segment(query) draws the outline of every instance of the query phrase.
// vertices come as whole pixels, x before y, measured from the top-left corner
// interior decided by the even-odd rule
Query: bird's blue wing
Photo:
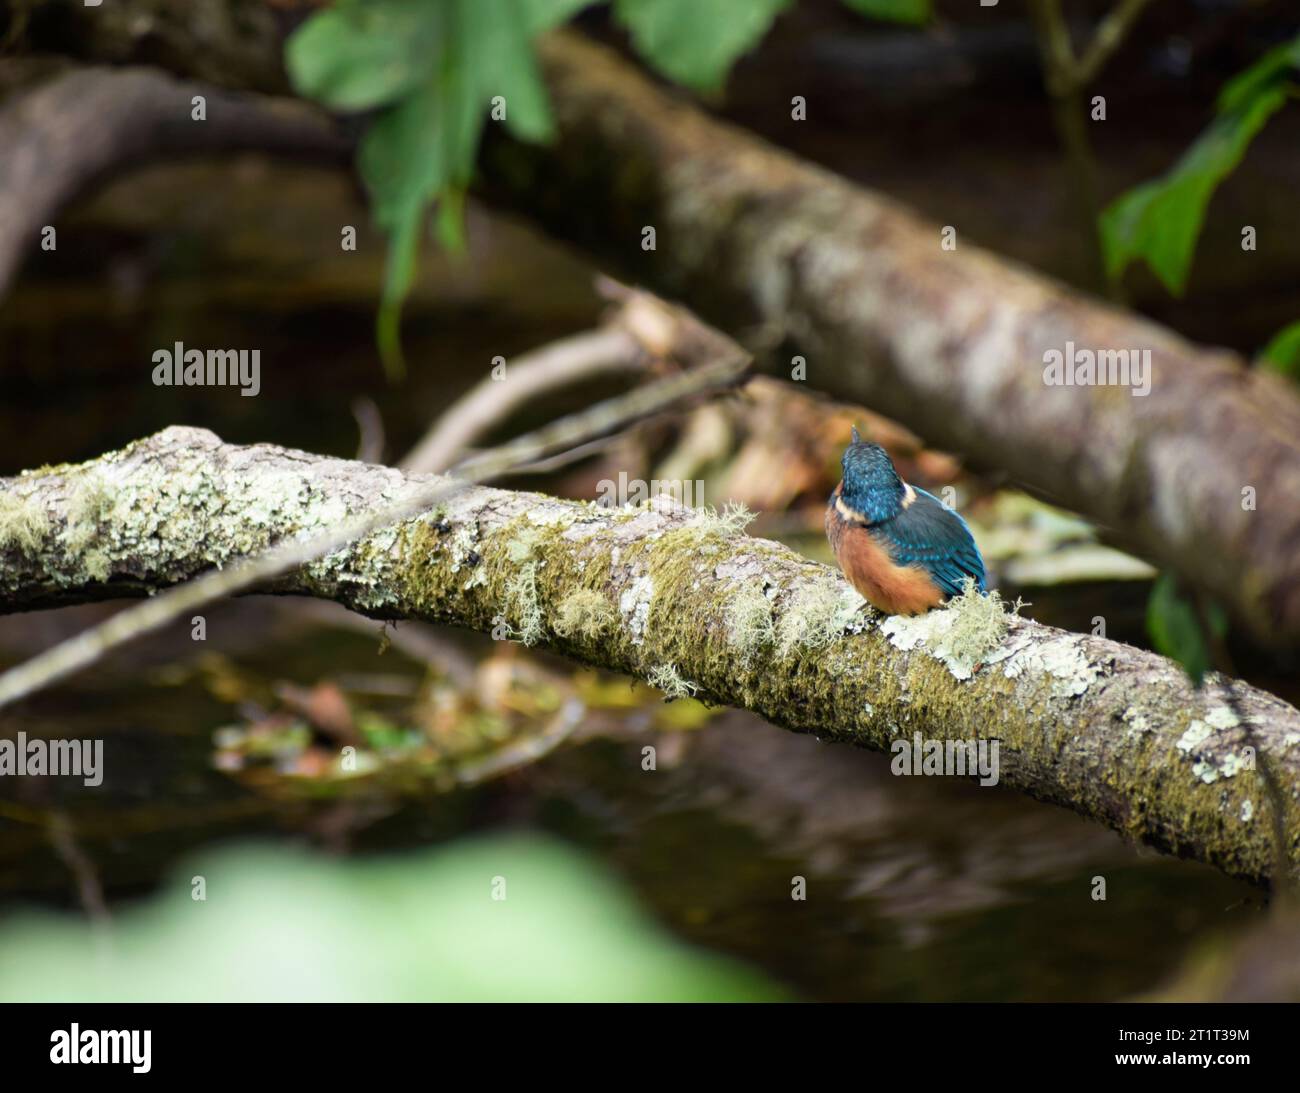
[[[959,515],[926,491],[914,487],[915,500],[891,519],[871,526],[871,531],[887,546],[894,561],[901,565],[919,565],[926,569],[945,594],[952,596],[961,594],[967,577],[973,577],[980,592],[987,590],[983,559],[966,524]]]

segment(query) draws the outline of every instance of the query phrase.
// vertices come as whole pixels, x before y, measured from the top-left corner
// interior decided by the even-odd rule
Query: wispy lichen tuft
[[[730,596],[725,612],[727,642],[737,650],[742,664],[747,667],[761,650],[775,641],[776,629],[773,619],[771,605],[761,588],[753,584],[745,584],[737,588]]]
[[[647,682],[652,686],[662,691],[668,699],[689,698],[697,694],[700,689],[698,685],[682,677],[675,664],[667,663],[654,667],[647,675]]]
[[[947,609],[954,617],[945,642],[953,657],[973,664],[979,662],[1003,640],[1009,628],[1008,611],[996,589],[981,595],[972,578],[966,577],[962,594],[951,601]],[[1017,615],[1024,604],[1018,599],[1010,608],[1010,614]]]
[[[776,629],[779,651],[784,657],[798,648],[813,650],[824,647],[841,636],[854,621],[866,601],[848,586],[819,581],[801,586],[783,612]]]
[[[109,486],[95,470],[87,470],[76,478],[73,484],[67,508],[67,523],[63,533],[63,543],[69,557],[79,558],[88,578],[95,581],[107,580],[110,570],[109,555],[96,544],[101,534],[101,524],[111,519],[115,498]]]
[[[50,522],[44,507],[33,499],[20,497],[14,492],[0,493],[0,549],[10,546],[15,546],[24,551],[34,551],[50,532]]]
[[[562,637],[580,637],[590,640],[604,635],[616,621],[616,612],[605,596],[592,589],[580,589],[565,597],[561,602],[555,616],[554,631]]]
[[[881,631],[897,649],[909,650],[920,647],[937,659],[943,661],[956,679],[969,679],[977,666],[985,661],[1001,643],[1010,625],[1006,606],[996,590],[982,595],[968,577],[962,594],[954,599],[944,608],[912,617],[892,616],[881,623]],[[1024,604],[1018,600],[1009,608],[1012,614],[1017,614]]]
[[[544,636],[543,614],[539,600],[536,577],[537,563],[530,562],[522,567],[510,580],[506,588],[506,595],[514,610],[517,621],[512,635],[526,645],[533,645]]]
[[[710,506],[702,507],[696,511],[688,526],[697,528],[706,533],[713,532],[726,537],[733,537],[743,533],[756,516],[744,503],[728,501],[721,512]]]

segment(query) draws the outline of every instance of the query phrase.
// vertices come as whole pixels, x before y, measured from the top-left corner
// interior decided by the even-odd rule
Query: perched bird
[[[885,450],[877,444],[862,441],[855,426],[851,443],[842,457],[843,478],[831,494],[824,525],[838,564],[853,587],[876,608],[887,614],[911,615],[925,612],[963,591],[965,580],[971,576],[981,594],[986,591],[985,570],[982,557],[964,520],[930,493],[903,482]]]

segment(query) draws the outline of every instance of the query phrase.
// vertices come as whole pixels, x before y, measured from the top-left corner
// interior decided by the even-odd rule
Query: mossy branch
[[[1300,712],[1268,694],[1237,684],[1235,713],[1221,676],[1195,691],[1174,662],[1115,642],[1041,626],[976,595],[916,619],[882,619],[865,608],[837,573],[773,542],[746,537],[734,517],[686,509],[662,498],[648,507],[613,509],[533,494],[477,487],[463,489],[428,510],[269,580],[259,590],[332,599],[372,618],[425,620],[520,637],[582,662],[649,680],[672,692],[749,709],[789,729],[882,751],[897,739],[999,739],[1002,783],[1100,821],[1132,838],[1256,881],[1269,880],[1274,868],[1269,796],[1258,768],[1265,755],[1288,803],[1281,823],[1291,869],[1300,861]],[[47,469],[0,482],[0,610],[20,610],[118,596],[144,596],[386,505],[412,486],[398,470],[264,446],[229,446],[204,429],[172,428],[82,466]]]

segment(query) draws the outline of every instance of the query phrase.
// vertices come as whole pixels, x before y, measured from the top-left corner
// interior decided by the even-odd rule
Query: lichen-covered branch
[[[277,578],[262,590],[328,598],[375,618],[414,618],[462,626],[543,646],[580,661],[650,680],[670,693],[746,707],[787,728],[882,751],[898,738],[1000,740],[1001,782],[1094,818],[1140,841],[1212,864],[1235,876],[1265,881],[1275,872],[1268,797],[1259,767],[1267,759],[1282,788],[1287,853],[1292,869],[1300,858],[1300,713],[1280,700],[1240,684],[1233,685],[1240,722],[1221,678],[1195,692],[1173,662],[1105,639],[1071,634],[993,611],[980,596],[917,619],[883,619],[867,611],[837,573],[776,543],[745,537],[738,519],[664,503],[621,509],[489,488],[468,488],[426,512]],[[272,447],[226,445],[208,431],[175,427],[83,465],[45,469],[0,482],[0,610],[20,610],[116,596],[138,596],[232,563],[285,538],[304,537],[391,501],[414,484],[399,471]]]

